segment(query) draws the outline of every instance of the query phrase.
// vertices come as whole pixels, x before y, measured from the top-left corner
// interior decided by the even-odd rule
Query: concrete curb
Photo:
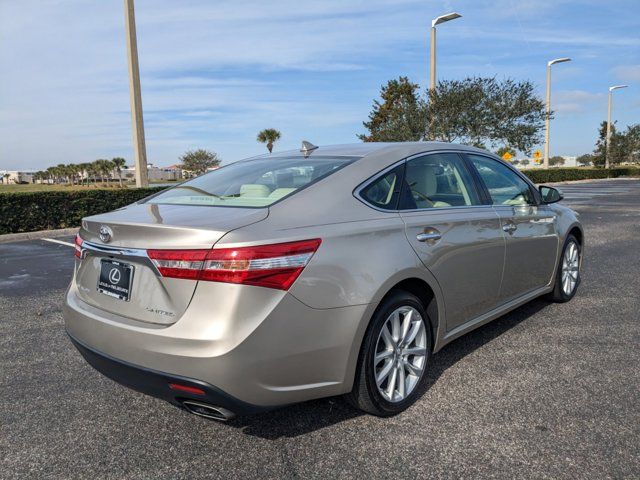
[[[29,232],[9,234],[0,235],[0,244],[6,243],[17,242],[39,239],[50,238],[54,238],[64,236],[75,235],[80,228],[76,227],[74,228],[69,228],[53,230],[45,230],[33,232]]]

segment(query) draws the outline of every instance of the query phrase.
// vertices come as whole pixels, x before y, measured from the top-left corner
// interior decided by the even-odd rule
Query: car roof
[[[473,147],[465,145],[442,142],[367,142],[348,144],[342,144],[321,146],[309,152],[309,157],[318,156],[332,156],[365,157],[372,154],[384,152],[390,154],[399,153],[400,157],[411,154],[436,150],[448,149],[486,153],[486,151]],[[281,158],[294,156],[298,156],[301,154],[300,150],[289,150],[270,154],[266,154],[254,157],[251,159],[264,158]]]

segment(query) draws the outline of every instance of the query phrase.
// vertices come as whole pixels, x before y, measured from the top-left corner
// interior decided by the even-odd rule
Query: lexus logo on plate
[[[113,235],[113,233],[111,229],[107,226],[102,226],[100,227],[99,232],[99,236],[102,242],[104,243],[108,243],[111,239]]]
[[[112,268],[109,273],[109,280],[112,284],[116,285],[120,282],[121,276],[121,275],[120,271],[116,268]]]

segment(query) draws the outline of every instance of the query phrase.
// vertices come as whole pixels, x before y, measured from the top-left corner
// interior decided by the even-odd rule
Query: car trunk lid
[[[82,257],[77,266],[75,279],[79,296],[87,303],[102,310],[139,321],[165,325],[172,324],[180,318],[188,306],[197,285],[197,280],[161,277],[147,254],[147,249],[210,249],[223,236],[230,231],[265,219],[268,215],[268,208],[260,209],[150,204],[136,204],[105,214],[89,217],[83,220],[80,235],[83,240]]]

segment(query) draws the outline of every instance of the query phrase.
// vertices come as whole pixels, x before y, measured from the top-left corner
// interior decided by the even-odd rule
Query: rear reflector
[[[206,395],[205,391],[199,388],[191,386],[172,383],[170,383],[169,388],[176,391],[179,391],[191,394],[204,396]]]
[[[81,259],[82,257],[82,249],[83,241],[79,234],[77,234],[74,241],[75,245],[74,256],[77,258]]]
[[[253,285],[284,290],[288,290],[308,263],[321,243],[320,238],[304,241],[236,248],[222,248],[207,250],[147,250],[148,254],[162,275],[166,277]]]

